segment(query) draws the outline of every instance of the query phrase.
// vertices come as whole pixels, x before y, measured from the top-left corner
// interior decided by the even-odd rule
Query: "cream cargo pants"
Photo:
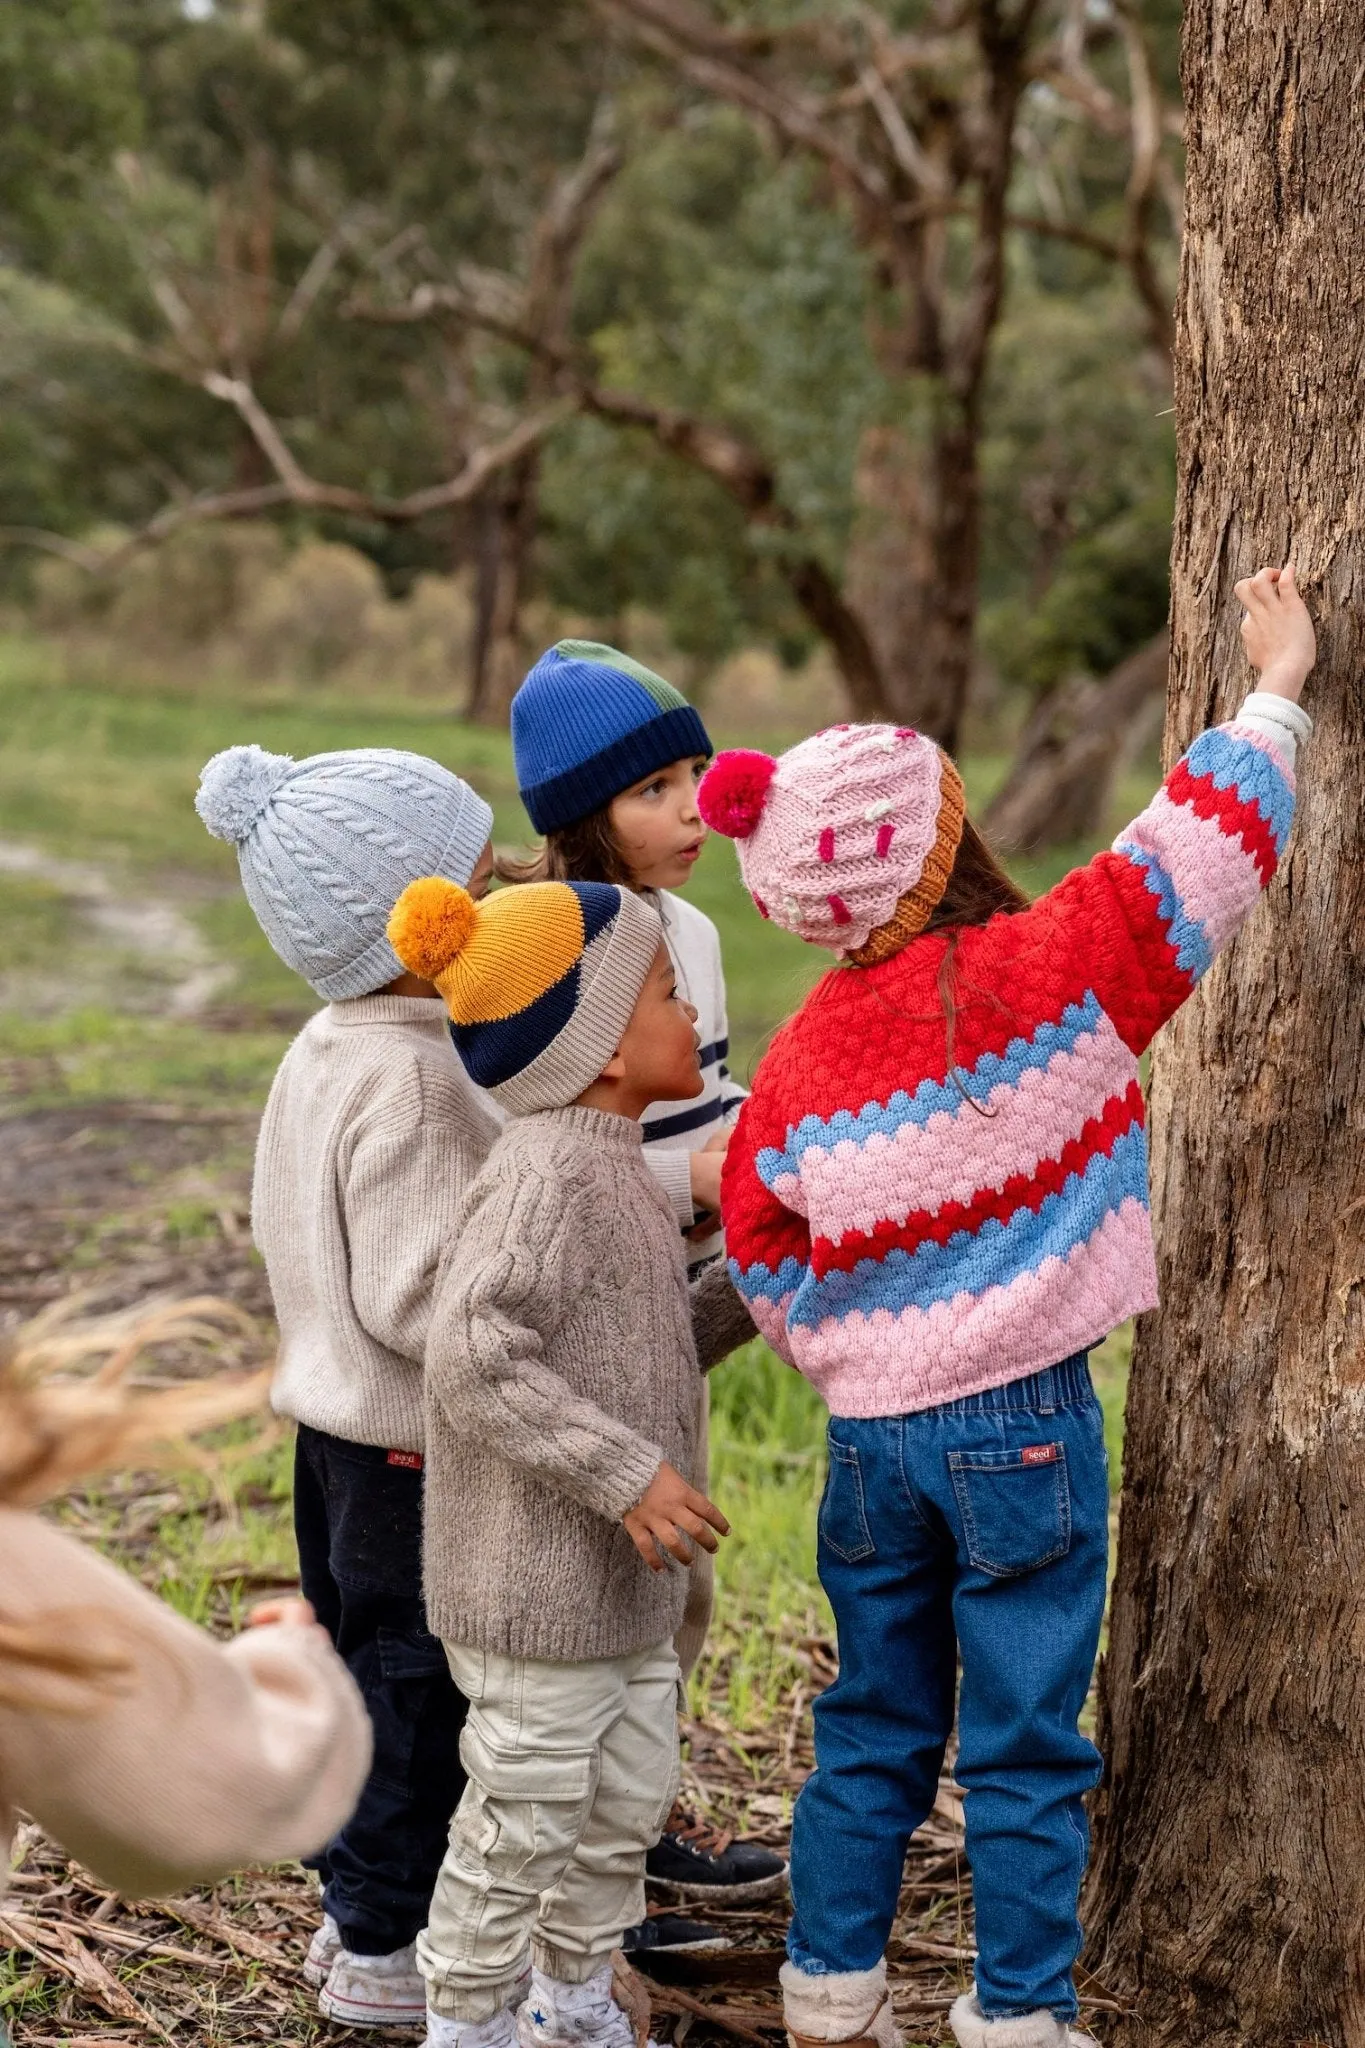
[[[460,1744],[467,1780],[417,1952],[432,2009],[451,2018],[481,2022],[512,2001],[529,1961],[567,1982],[585,1982],[610,1956],[625,1928],[644,1918],[643,1864],[675,1797],[678,1774],[678,1659],[671,1641],[620,1658],[571,1663],[525,1659],[445,1645],[455,1683],[471,1704]]]

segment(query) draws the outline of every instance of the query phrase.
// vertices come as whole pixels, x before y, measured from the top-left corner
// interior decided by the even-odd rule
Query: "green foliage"
[[[886,399],[865,338],[870,292],[865,266],[837,215],[812,203],[812,177],[801,163],[776,164],[744,120],[719,110],[650,138],[652,106],[642,98],[628,167],[604,206],[579,267],[575,321],[605,383],[734,427],[774,464],[782,500],[799,516],[803,535],[837,570],[853,516],[851,473],[861,431]],[[633,602],[661,614],[678,649],[712,662],[759,631],[795,659],[810,646],[809,633],[776,569],[780,536],[754,537],[736,505],[710,480],[682,467],[641,436],[584,421],[555,441],[546,457],[541,562],[551,597],[608,619]]]
[[[733,427],[759,447],[800,527],[800,542],[840,574],[856,514],[855,464],[869,426],[919,432],[922,394],[886,360],[885,278],[874,275],[837,188],[739,114],[705,101],[685,108],[665,74],[609,38],[578,0],[347,0],[335,7],[228,0],[190,16],[176,0],[16,0],[0,26],[0,95],[19,116],[0,139],[0,229],[24,267],[0,270],[0,524],[75,533],[145,520],[171,495],[263,481],[268,467],[233,412],[198,388],[201,362],[245,369],[304,465],[333,480],[394,495],[433,481],[457,460],[475,412],[496,423],[523,400],[528,361],[516,347],[431,326],[379,325],[351,316],[351,299],[392,296],[472,264],[518,276],[537,214],[609,98],[627,162],[593,224],[578,267],[571,324],[575,344],[603,380]],[[1089,252],[1034,235],[1016,243],[987,412],[983,650],[1004,680],[1036,692],[1073,666],[1105,667],[1145,636],[1161,607],[1163,525],[1172,479],[1163,372],[1145,347],[1128,284]],[[609,628],[634,606],[661,617],[675,649],[705,667],[758,638],[798,665],[813,641],[780,572],[786,535],[750,528],[722,488],[631,430],[579,419],[547,446],[531,593]],[[1031,90],[1014,202],[1024,211],[1064,210],[1112,236],[1121,229],[1123,181],[1111,142]],[[285,523],[369,552],[392,592],[478,555],[479,515],[462,511],[407,528],[326,517]],[[1167,88],[1174,78],[1175,0],[1144,0],[1150,40]],[[827,13],[812,0],[745,3],[746,21]],[[1101,76],[1121,86],[1122,55],[1114,38],[1095,53]],[[33,575],[12,552],[0,572],[12,591],[31,590]],[[925,12],[910,0],[889,13],[912,29]]]
[[[74,208],[86,194],[92,173],[101,169],[115,150],[136,140],[141,126],[132,55],[114,33],[104,0],[7,0],[0,12],[0,232],[12,253],[40,261],[55,255]]]

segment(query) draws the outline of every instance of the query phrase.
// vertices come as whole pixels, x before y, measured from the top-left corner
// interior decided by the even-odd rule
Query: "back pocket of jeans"
[[[818,1521],[820,1539],[838,1557],[848,1563],[856,1563],[874,1554],[875,1548],[868,1525],[859,1455],[856,1447],[828,1436],[828,1473]]]
[[[968,1557],[975,1567],[995,1577],[1012,1577],[1034,1571],[1067,1555],[1071,1540],[1071,1511],[1065,1445],[1055,1442],[998,1451],[951,1452],[948,1459],[953,1487],[964,1528]]]

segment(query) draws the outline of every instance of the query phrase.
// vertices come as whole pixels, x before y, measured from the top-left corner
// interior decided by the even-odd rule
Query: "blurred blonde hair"
[[[160,1346],[221,1347],[228,1334],[253,1335],[251,1321],[231,1304],[211,1296],[100,1316],[84,1317],[80,1300],[58,1303],[12,1335],[0,1349],[0,1508],[32,1509],[84,1479],[127,1466],[204,1460],[186,1441],[194,1434],[266,1408],[270,1369],[152,1388],[133,1384],[133,1375]],[[0,1606],[0,1706],[43,1706],[78,1712],[91,1710],[132,1671],[132,1651],[93,1610],[61,1610],[20,1621],[7,1620]]]

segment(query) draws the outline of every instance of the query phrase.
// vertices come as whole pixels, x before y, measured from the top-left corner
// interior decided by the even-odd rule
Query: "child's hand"
[[[318,1625],[313,1607],[306,1599],[296,1596],[276,1598],[259,1603],[252,1608],[246,1619],[246,1626],[253,1627],[278,1625],[300,1627]]]
[[[717,1533],[728,1536],[729,1522],[707,1497],[690,1486],[670,1463],[663,1461],[639,1503],[623,1517],[623,1524],[648,1567],[658,1573],[666,1569],[665,1550],[682,1565],[690,1566],[695,1554],[687,1538],[713,1553],[718,1547]]]
[[[1246,610],[1240,631],[1251,664],[1260,672],[1258,688],[1298,702],[1304,682],[1316,659],[1316,641],[1312,621],[1296,586],[1294,566],[1288,562],[1282,571],[1267,567],[1235,584],[1235,595]]]
[[[730,1132],[722,1127],[707,1143],[705,1147],[690,1155],[690,1180],[693,1203],[703,1220],[718,1214],[720,1209],[721,1175]]]

